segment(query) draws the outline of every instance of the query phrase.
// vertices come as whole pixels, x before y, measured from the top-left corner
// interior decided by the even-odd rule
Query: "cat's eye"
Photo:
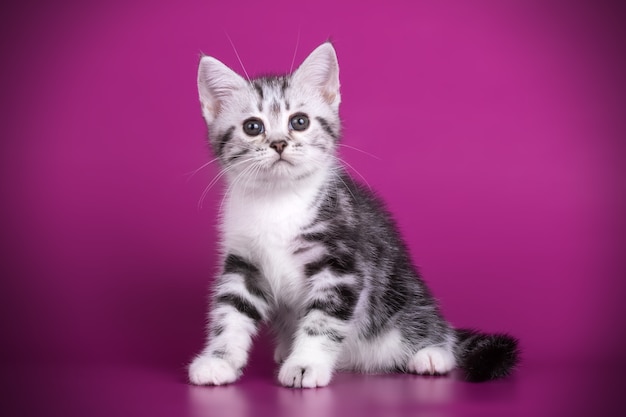
[[[289,122],[289,125],[290,129],[297,131],[302,131],[306,130],[309,126],[310,122],[308,116],[302,113],[299,113],[292,116]]]
[[[250,118],[243,122],[243,129],[245,133],[249,136],[257,136],[264,132],[264,126],[262,121],[256,118]]]

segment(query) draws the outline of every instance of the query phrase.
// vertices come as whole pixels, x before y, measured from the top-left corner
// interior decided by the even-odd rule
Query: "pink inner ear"
[[[330,104],[334,102],[337,96],[337,94],[333,91],[324,90],[323,98]]]
[[[328,104],[334,103],[338,97],[338,81],[336,80],[338,73],[337,63],[333,48],[323,44],[309,55],[294,73],[295,76],[303,82],[322,90],[322,96]]]
[[[204,102],[203,105],[205,112],[211,114],[214,118],[219,108],[218,103],[216,103]]]

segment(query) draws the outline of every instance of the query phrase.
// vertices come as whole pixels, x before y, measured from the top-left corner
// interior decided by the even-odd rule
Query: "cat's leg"
[[[327,271],[310,279],[318,284],[312,284],[311,292],[305,304],[304,313],[298,324],[294,337],[292,351],[282,365],[278,377],[279,381],[283,386],[299,388],[310,388],[326,386],[330,382],[341,348],[342,343],[350,328],[350,323],[358,298],[358,292],[351,282],[332,275]]]
[[[258,324],[267,317],[269,309],[266,297],[257,285],[260,277],[259,270],[241,257],[231,255],[226,258],[223,274],[219,277],[215,288],[209,317],[208,340],[204,349],[192,362],[189,367],[189,382],[198,385],[220,385],[233,382],[238,379],[241,374],[241,369],[246,365],[253,336],[258,332]]]

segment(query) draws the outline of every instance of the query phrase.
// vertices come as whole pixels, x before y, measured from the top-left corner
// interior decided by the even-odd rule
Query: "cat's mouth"
[[[287,164],[291,166],[295,166],[292,162],[286,159],[281,156],[279,156],[271,165],[270,167],[273,168],[276,166]]]

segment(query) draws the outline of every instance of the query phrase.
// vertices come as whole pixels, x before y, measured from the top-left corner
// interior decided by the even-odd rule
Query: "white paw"
[[[313,363],[302,358],[296,358],[290,357],[285,361],[280,370],[278,377],[279,381],[283,386],[297,388],[308,388],[323,387],[328,385],[332,377],[332,367],[321,363]]]
[[[239,378],[240,374],[239,370],[235,369],[233,366],[223,359],[210,356],[197,356],[190,365],[188,371],[189,375],[188,375],[190,383],[197,385],[221,385],[231,383],[235,381]]]
[[[408,361],[408,371],[419,374],[439,375],[448,373],[456,366],[456,362],[452,352],[444,348],[432,346],[420,350]]]

